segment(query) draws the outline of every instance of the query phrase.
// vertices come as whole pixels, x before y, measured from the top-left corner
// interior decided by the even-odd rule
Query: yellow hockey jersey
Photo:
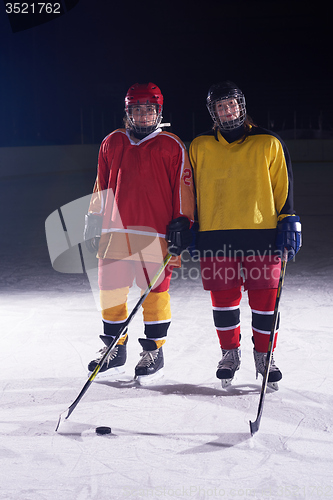
[[[219,132],[213,130],[199,136],[191,143],[189,154],[194,173],[194,179],[197,197],[197,209],[199,226],[198,249],[202,252],[212,251],[214,255],[222,249],[230,251],[242,251],[246,254],[254,253],[262,255],[275,250],[276,229],[278,218],[293,214],[292,171],[290,158],[287,148],[279,137],[270,131],[257,127],[252,127],[249,134],[243,142],[239,139],[230,143]]]

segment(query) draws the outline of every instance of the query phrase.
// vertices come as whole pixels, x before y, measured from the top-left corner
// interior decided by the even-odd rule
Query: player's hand
[[[190,227],[190,222],[188,218],[184,217],[179,217],[172,220],[169,225],[167,238],[168,244],[168,250],[170,254],[175,255],[180,255],[183,250],[184,250],[191,244],[193,236]]]
[[[103,219],[102,216],[90,213],[88,213],[85,217],[84,240],[87,248],[91,253],[95,253],[98,249],[101,235],[102,227],[102,223]]]
[[[282,256],[285,248],[287,250],[288,254],[287,260],[289,261],[293,259],[301,247],[302,245],[301,225],[299,216],[294,215],[292,216],[288,216],[278,222],[277,229],[276,246]]]

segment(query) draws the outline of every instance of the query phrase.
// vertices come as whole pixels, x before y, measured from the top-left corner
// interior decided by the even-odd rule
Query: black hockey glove
[[[277,229],[276,246],[282,256],[285,248],[289,254],[287,260],[289,261],[293,259],[301,247],[302,243],[301,227],[300,218],[297,216],[288,216],[278,222]]]
[[[102,229],[102,225],[103,217],[92,213],[88,213],[85,217],[84,240],[87,248],[91,253],[95,253],[98,249]]]
[[[193,236],[190,227],[190,221],[185,217],[178,217],[170,222],[168,229],[168,233],[167,237],[168,243],[168,250],[170,254],[175,255],[180,255],[183,250],[184,250],[191,244]]]

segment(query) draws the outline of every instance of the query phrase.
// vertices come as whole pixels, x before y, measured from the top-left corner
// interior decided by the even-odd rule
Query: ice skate
[[[272,354],[271,362],[270,366],[268,379],[267,386],[274,390],[279,390],[278,381],[282,379],[282,373],[276,365]],[[258,378],[258,374],[264,375],[266,359],[268,354],[266,353],[257,352],[254,348],[253,350],[254,358],[256,370],[256,378]]]
[[[222,349],[222,358],[218,365],[216,373],[216,377],[221,380],[222,388],[229,387],[234,377],[235,373],[240,367],[240,360],[241,352],[239,348],[235,349],[227,350]]]
[[[125,337],[124,335],[120,340],[121,344],[116,344],[107,357],[103,365],[96,376],[95,380],[101,380],[111,378],[117,375],[121,374],[125,372],[124,366],[126,361],[127,356],[126,345],[128,341],[127,333]],[[89,377],[91,374],[99,363],[106,350],[112,341],[112,337],[108,337],[100,334],[101,341],[102,340],[106,346],[99,350],[99,357],[88,364]]]
[[[163,371],[164,361],[162,347],[158,348],[154,340],[148,339],[139,339],[140,344],[143,348],[143,351],[140,355],[141,359],[135,368],[135,378],[139,383],[141,385],[149,385],[153,383],[157,380],[163,377]]]

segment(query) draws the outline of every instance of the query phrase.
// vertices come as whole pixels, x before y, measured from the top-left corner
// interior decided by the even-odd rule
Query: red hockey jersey
[[[139,259],[143,257],[146,261],[160,261],[166,255],[167,249],[166,235],[168,226],[172,219],[183,216],[193,220],[195,203],[192,172],[185,146],[177,136],[158,129],[136,144],[125,129],[117,129],[103,140],[99,153],[97,177],[89,209],[90,212],[103,216],[103,228],[97,258],[123,259],[128,258]]]

